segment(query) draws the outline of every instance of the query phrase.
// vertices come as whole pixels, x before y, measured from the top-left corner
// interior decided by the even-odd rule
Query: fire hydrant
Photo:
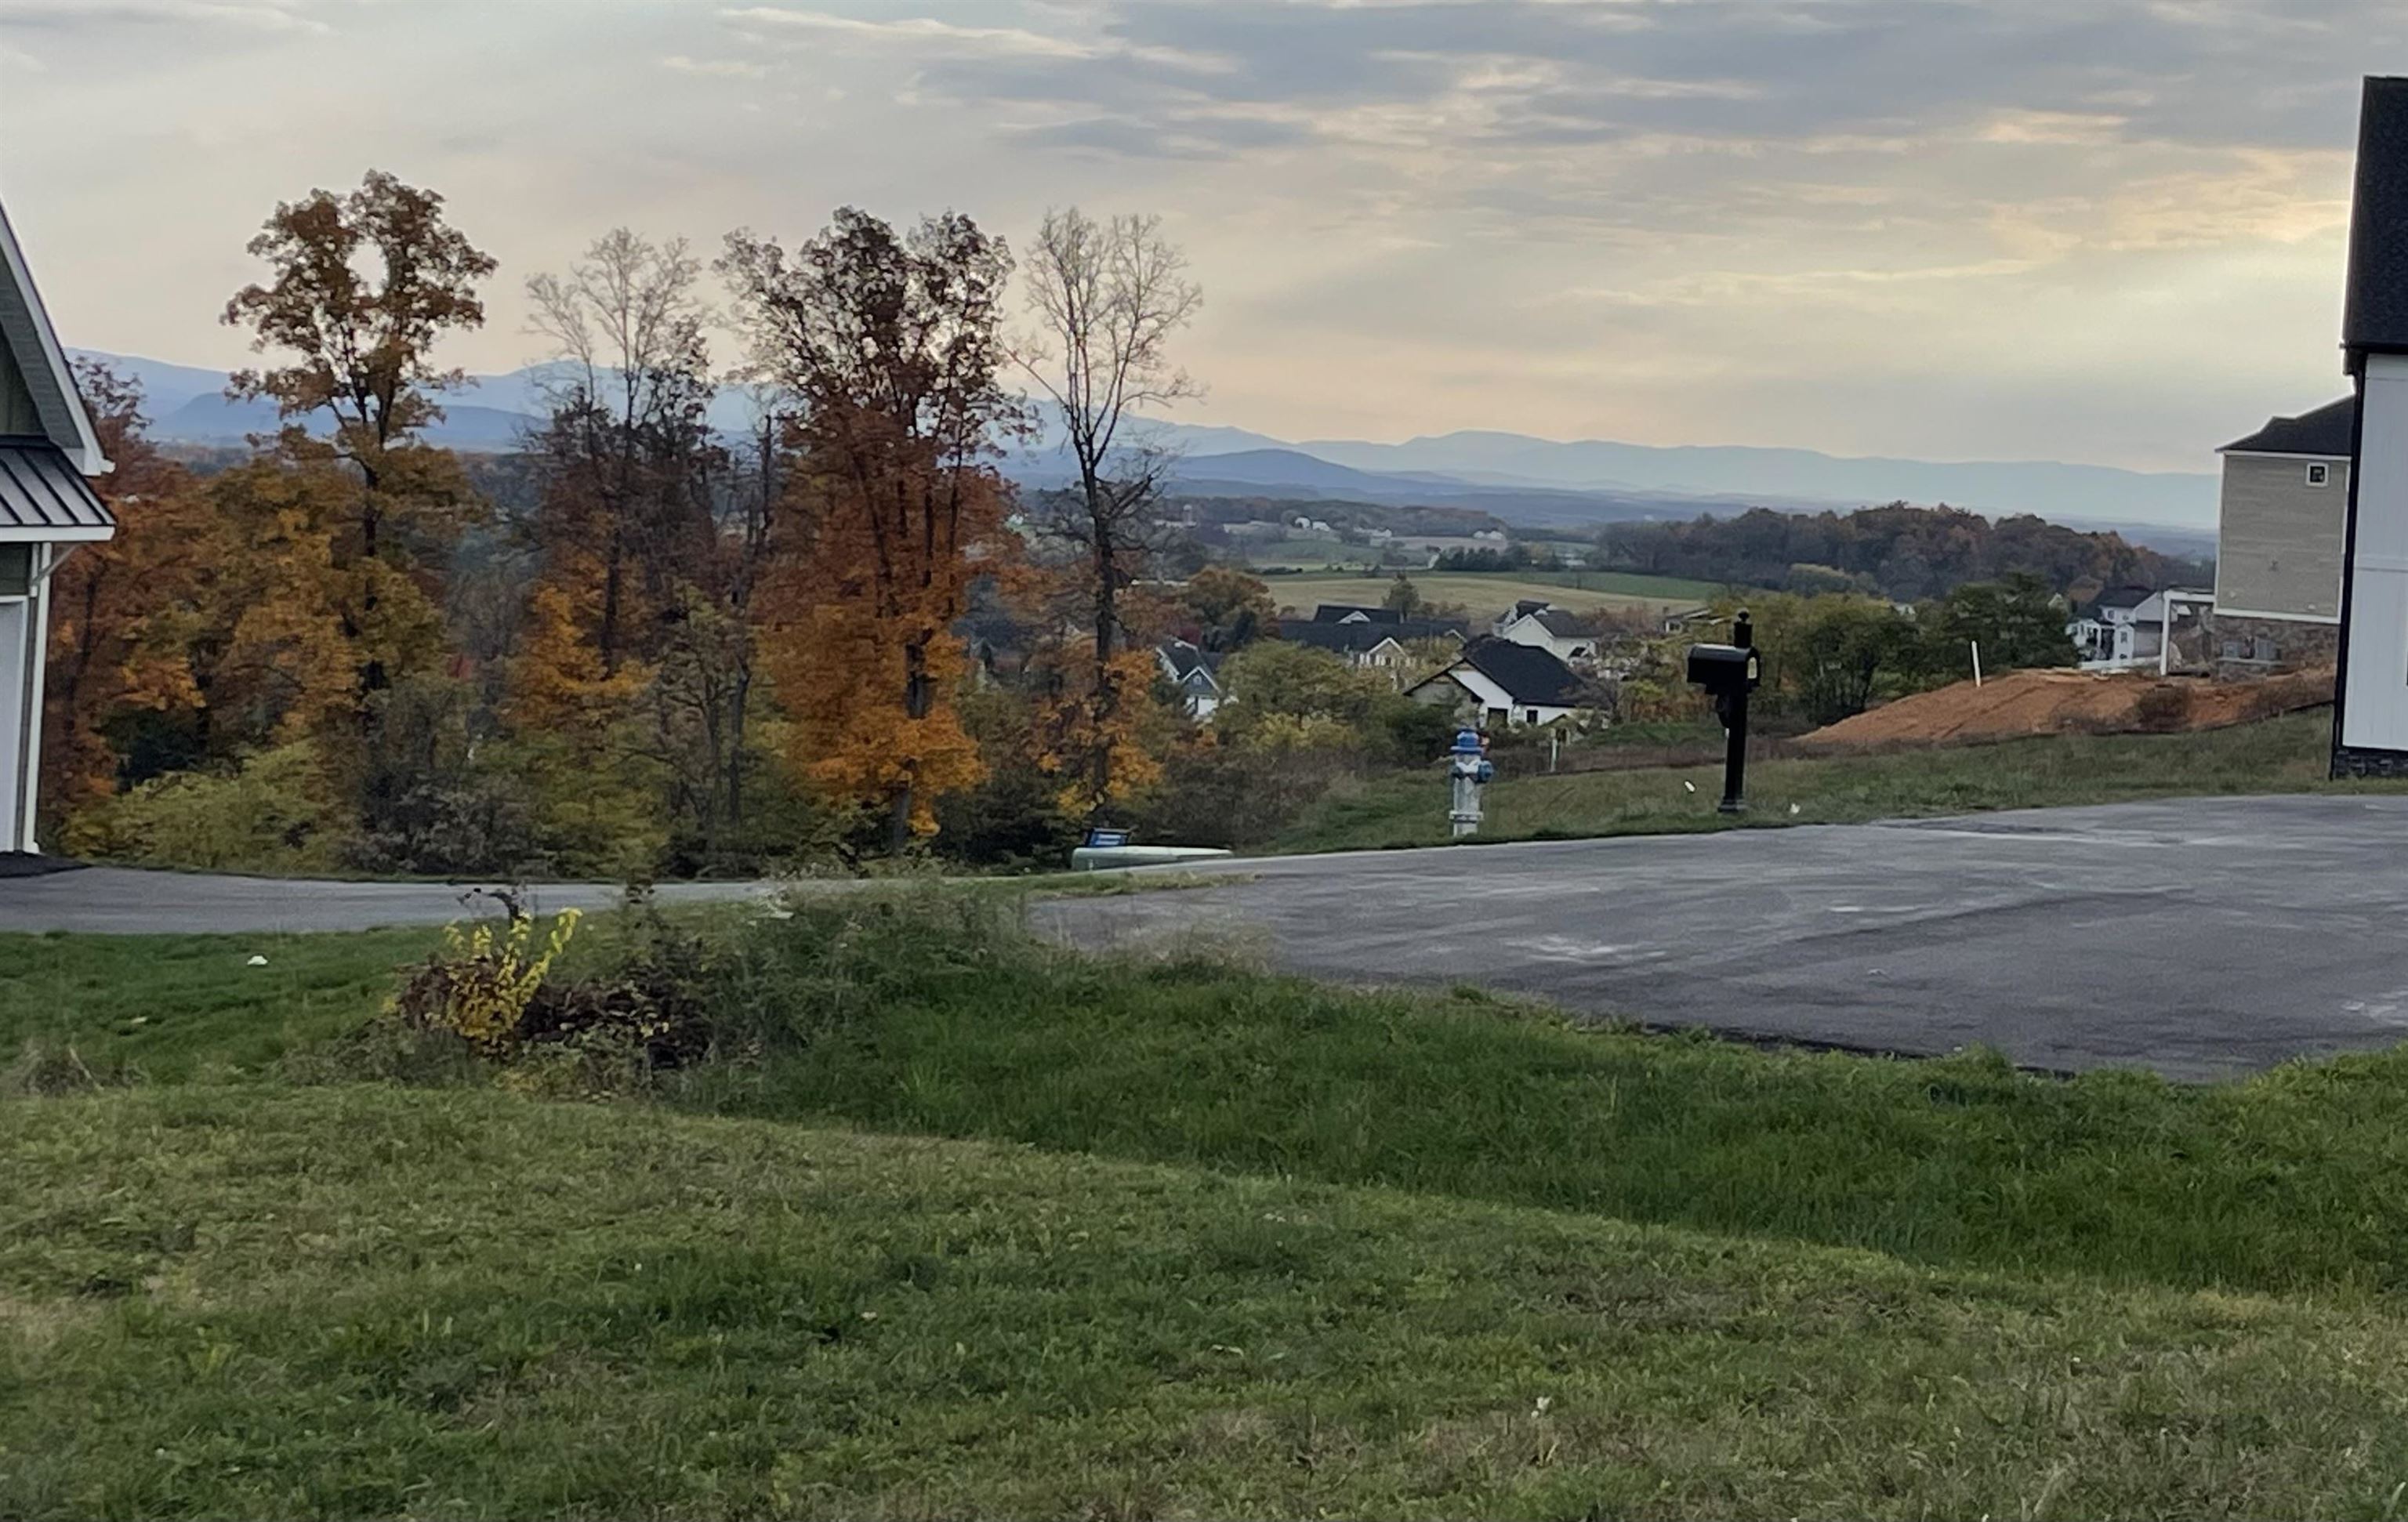
[[[1460,838],[1476,834],[1484,816],[1483,797],[1484,786],[1495,778],[1495,766],[1485,758],[1485,747],[1480,735],[1475,729],[1467,728],[1460,730],[1450,752],[1452,792],[1451,820],[1453,836]]]

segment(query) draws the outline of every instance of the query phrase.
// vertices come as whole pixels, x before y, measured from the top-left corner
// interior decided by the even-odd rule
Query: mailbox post
[[[1486,759],[1480,734],[1472,728],[1460,729],[1450,753],[1451,805],[1450,818],[1453,837],[1459,838],[1475,835],[1484,816],[1483,791],[1495,775],[1494,764]]]
[[[1743,609],[1734,621],[1732,644],[1696,644],[1688,651],[1688,680],[1714,697],[1717,714],[1727,730],[1726,788],[1717,809],[1725,814],[1745,812],[1744,783],[1749,696],[1760,681],[1760,659],[1754,647],[1752,620]]]

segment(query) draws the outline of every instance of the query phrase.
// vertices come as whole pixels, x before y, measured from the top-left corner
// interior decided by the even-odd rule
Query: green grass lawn
[[[2258,724],[2183,735],[2060,736],[1987,745],[1938,748],[1872,755],[1752,761],[1747,773],[1750,812],[1737,821],[1715,811],[1723,784],[1721,766],[1641,768],[1511,779],[1491,785],[1482,839],[1490,840],[1590,837],[1835,823],[2174,797],[2342,790],[2399,791],[2400,782],[2328,782],[2331,714],[2315,710]],[[1389,775],[1332,795],[1283,835],[1275,848],[1285,853],[1449,844],[1444,777],[1435,766],[1426,774]]]
[[[0,1250],[0,1509],[12,1516],[880,1516],[2376,1515],[2408,1469],[2396,1386],[2408,1330],[2388,1301],[2342,1295],[2298,1300],[1925,1271],[1878,1256],[1641,1228],[1588,1216],[999,1146],[528,1101],[489,1093],[194,1087],[19,1104],[0,1130],[11,1227]]]
[[[0,1040],[88,1052],[143,1083],[0,1103],[0,1515],[2385,1515],[2408,1481],[2397,1372],[2408,1356],[2408,1054],[2349,1058],[2197,1089],[2114,1072],[2054,1082],[1981,1057],[1897,1062],[1573,1027],[1542,1011],[1481,997],[1342,992],[1197,956],[1098,961],[1032,941],[1008,896],[914,888],[796,901],[791,921],[720,919],[726,1039],[754,1055],[669,1080],[649,1097],[563,1103],[469,1086],[369,1084],[334,1059],[428,932],[280,939],[254,969],[248,939],[0,938]]]

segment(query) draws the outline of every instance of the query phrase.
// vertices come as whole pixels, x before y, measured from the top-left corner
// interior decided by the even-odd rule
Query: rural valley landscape
[[[2408,1492],[2408,26],[2379,7],[1630,4],[936,0],[925,6],[362,7],[323,0],[1,5],[0,622],[0,1515],[14,1517],[2392,1516]]]

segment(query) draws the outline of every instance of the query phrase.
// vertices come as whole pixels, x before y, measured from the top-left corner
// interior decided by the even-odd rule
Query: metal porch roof
[[[98,539],[111,537],[116,523],[86,480],[54,443],[39,437],[0,436],[0,539]]]

